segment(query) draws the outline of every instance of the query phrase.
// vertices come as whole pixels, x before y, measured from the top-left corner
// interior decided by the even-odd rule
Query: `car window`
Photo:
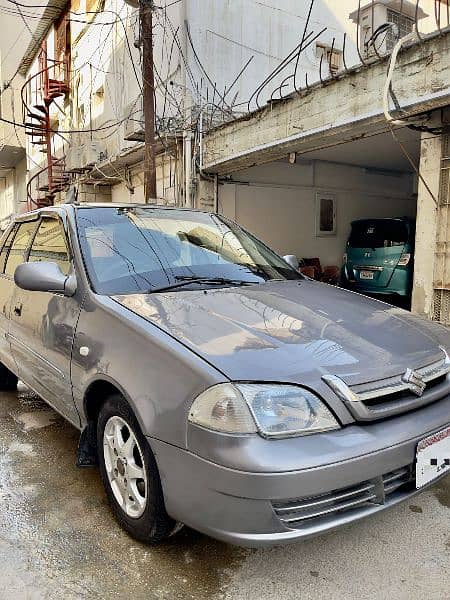
[[[5,241],[1,251],[0,254],[0,273],[4,273],[5,265],[8,254],[11,246],[12,240],[16,231],[16,227],[14,226],[9,233]]]
[[[376,220],[360,221],[352,223],[352,229],[348,244],[351,248],[384,248],[396,246],[402,246],[408,242],[408,229],[405,221],[384,219],[382,220]]]
[[[17,266],[25,261],[25,254],[37,225],[36,221],[31,222],[26,222],[19,224],[16,235],[15,236],[6,262],[5,273],[10,276],[13,276]]]
[[[64,231],[61,223],[58,219],[50,218],[43,218],[35,236],[30,251],[28,261],[33,262],[49,261],[57,263],[63,273],[68,276],[70,264]]]

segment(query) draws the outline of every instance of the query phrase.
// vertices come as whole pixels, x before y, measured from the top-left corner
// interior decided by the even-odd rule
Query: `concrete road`
[[[77,432],[32,395],[0,394],[0,401],[0,581],[0,599],[122,599],[220,599],[224,600],[311,599],[446,599],[450,598],[450,478],[406,504],[329,535],[286,547],[260,551],[233,548],[186,529],[168,543],[157,548],[146,547],[134,541],[119,529],[109,512],[96,470],[79,470],[74,466]]]

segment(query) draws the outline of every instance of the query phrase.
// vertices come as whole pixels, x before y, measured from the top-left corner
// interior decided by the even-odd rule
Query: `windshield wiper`
[[[234,285],[238,286],[251,285],[258,282],[252,282],[228,278],[218,277],[183,276],[176,276],[175,278],[179,282],[169,285],[149,290],[147,293],[154,293],[167,291],[183,287],[194,283],[218,285]]]

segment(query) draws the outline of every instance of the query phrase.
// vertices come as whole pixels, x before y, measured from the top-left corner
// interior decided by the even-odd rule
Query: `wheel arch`
[[[134,404],[129,396],[122,386],[112,379],[104,375],[102,375],[91,381],[84,392],[83,405],[84,416],[87,422],[92,422],[96,423],[102,406],[109,397],[114,394],[120,394],[129,405],[141,426],[139,415],[135,409]]]
[[[122,386],[107,376],[101,375],[90,381],[85,390],[83,397],[83,416],[85,424],[82,429],[78,446],[77,457],[77,466],[82,467],[97,466],[97,424],[99,415],[102,407],[108,398],[118,393],[128,405],[132,411],[136,418],[142,431],[143,431],[140,416],[129,396]]]

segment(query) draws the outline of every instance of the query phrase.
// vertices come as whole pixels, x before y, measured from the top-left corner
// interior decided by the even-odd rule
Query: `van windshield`
[[[352,224],[352,228],[348,243],[348,246],[352,248],[385,248],[397,246],[402,246],[408,242],[408,229],[407,225],[404,221],[398,220],[381,219],[377,220],[357,221]]]
[[[102,207],[80,208],[76,211],[78,233],[85,264],[94,290],[101,294],[123,294],[139,292],[150,292],[176,285],[176,290],[190,289],[191,282],[184,287],[184,281],[205,279],[194,284],[208,286],[207,279],[216,279],[216,284],[221,282],[258,283],[273,279],[302,279],[301,275],[261,242],[235,224],[218,215],[187,210],[132,206],[106,208]]]

